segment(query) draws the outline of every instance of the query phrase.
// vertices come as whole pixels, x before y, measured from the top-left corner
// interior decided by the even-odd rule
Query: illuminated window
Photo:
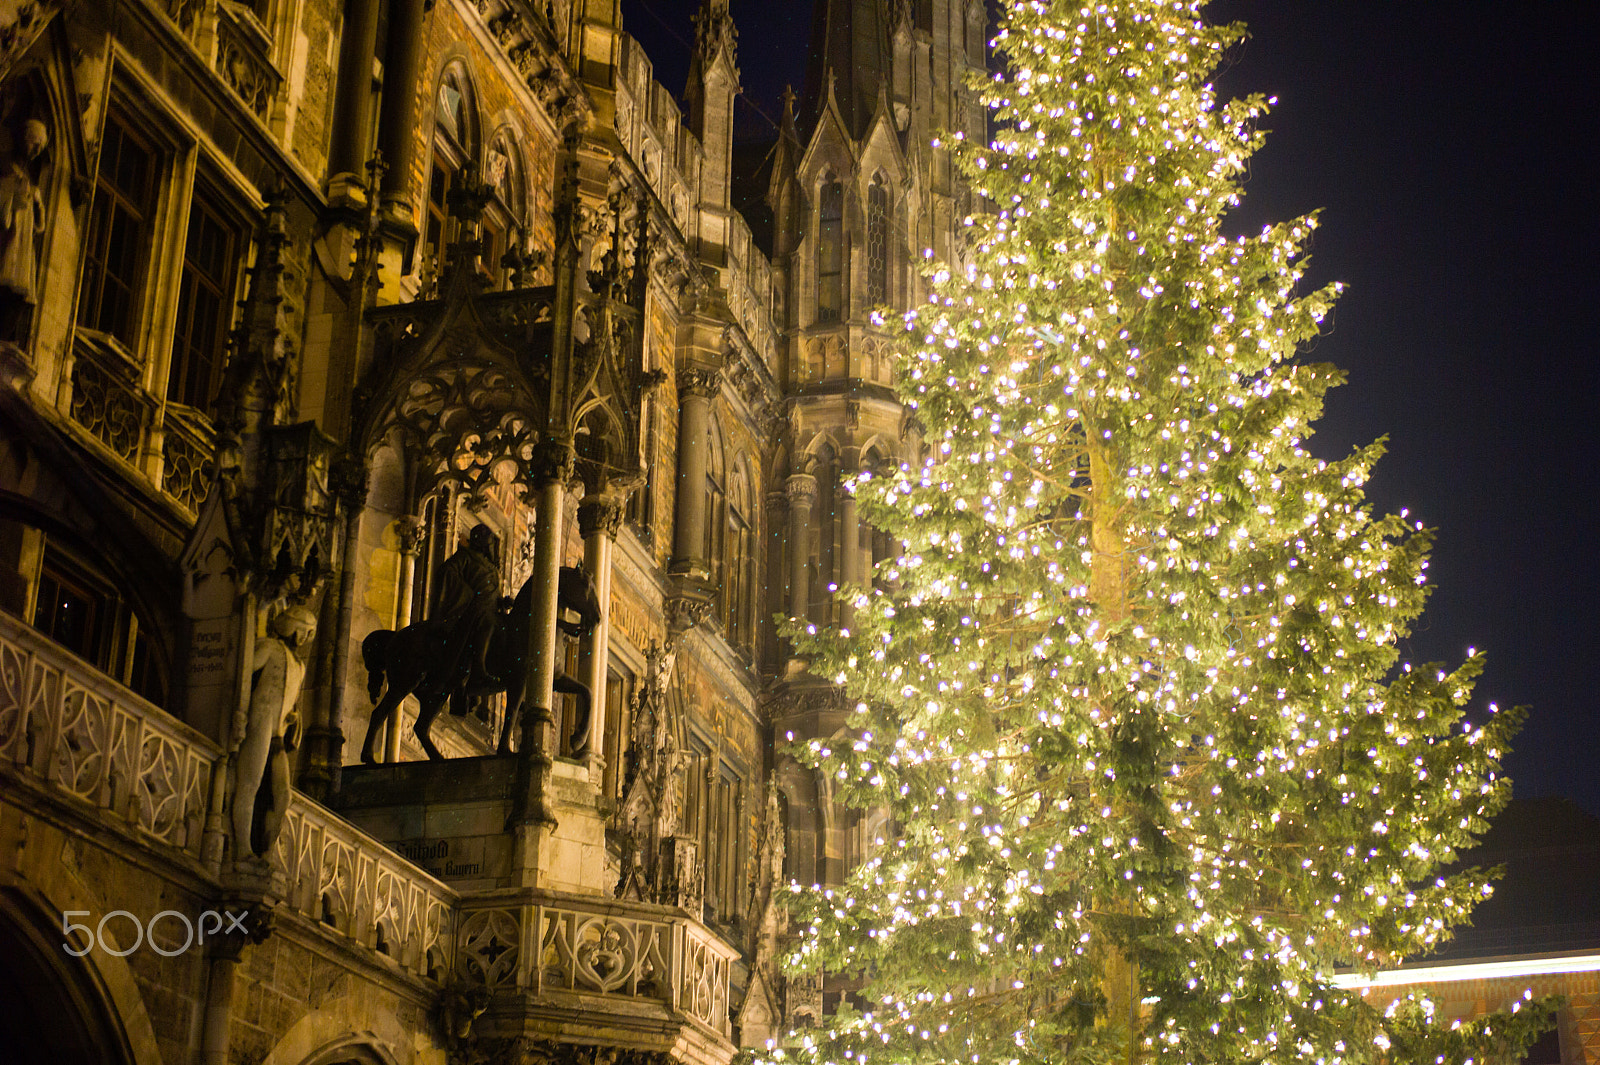
[[[713,421],[708,434],[705,490],[706,494],[702,556],[712,580],[717,581],[722,576],[727,543],[726,526],[726,478],[724,453],[720,432]],[[716,608],[720,618],[722,614],[727,590],[725,586],[717,589]]]
[[[731,480],[727,497],[726,555],[722,574],[723,594],[718,605],[725,633],[730,644],[739,650],[750,651],[754,633],[755,565],[754,537],[751,519],[753,515],[749,477],[741,462]]]
[[[442,263],[442,253],[451,236],[447,229],[449,192],[460,184],[464,169],[478,161],[479,142],[473,91],[464,66],[457,61],[447,66],[441,75],[435,95],[434,132],[423,235],[425,261],[434,261],[436,271]]]
[[[482,178],[492,191],[483,219],[481,267],[497,287],[506,283],[508,272],[502,265],[502,260],[515,241],[523,239],[526,203],[526,188],[523,165],[513,130],[503,127],[491,138],[484,156]]]

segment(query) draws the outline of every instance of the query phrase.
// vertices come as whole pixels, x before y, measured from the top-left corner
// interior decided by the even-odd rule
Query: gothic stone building
[[[710,1065],[828,1009],[840,987],[782,981],[774,970],[775,883],[837,881],[880,833],[773,745],[841,731],[844,709],[786,653],[774,616],[838,623],[834,585],[868,581],[889,545],[860,522],[842,477],[917,455],[870,312],[919,300],[918,259],[958,257],[951,234],[969,208],[932,136],[980,123],[963,76],[985,62],[982,0],[818,0],[806,94],[764,154],[732,144],[739,55],[726,0],[704,0],[685,92],[662,86],[609,0],[8,0],[0,4],[0,921],[0,1059],[60,1065],[294,1065],[566,1062]],[[482,619],[499,620],[483,664],[507,695],[446,701],[427,677],[475,660]],[[1592,1061],[1593,972],[1562,1029],[1567,1061]],[[373,702],[412,691],[394,721],[366,727]]]
[[[726,0],[701,5],[687,86],[661,86],[613,0],[9,0],[0,6],[0,902],[0,1058],[163,1065],[595,1061],[727,1063],[738,1048],[825,1010],[836,987],[784,985],[773,968],[775,882],[837,880],[875,830],[833,804],[825,783],[774,753],[774,737],[834,734],[844,723],[834,695],[787,656],[774,616],[837,622],[834,585],[868,579],[888,544],[861,523],[840,478],[916,452],[870,312],[916,302],[923,255],[948,259],[965,201],[932,137],[978,121],[963,78],[985,60],[982,0],[819,1],[805,96],[786,105],[777,144],[748,162],[731,138],[740,59]],[[476,658],[463,618],[519,590],[484,664],[512,696],[444,700],[426,675]],[[559,589],[580,565],[594,594],[588,618]],[[412,690],[393,722],[366,728],[373,701]],[[486,566],[493,594],[461,614],[460,589]],[[429,759],[413,722],[437,711],[428,739],[443,760]]]

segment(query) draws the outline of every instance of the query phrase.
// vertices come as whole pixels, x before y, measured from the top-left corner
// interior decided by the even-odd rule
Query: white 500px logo
[[[115,909],[101,917],[97,925],[79,924],[72,921],[75,916],[91,916],[91,911],[65,911],[62,916],[64,936],[69,940],[63,944],[64,952],[81,958],[97,946],[104,952],[119,957],[127,956],[140,947],[148,937],[150,949],[166,957],[174,957],[183,954],[196,942],[203,944],[207,935],[228,934],[237,931],[249,934],[243,922],[250,915],[248,910],[239,912],[207,910],[201,913],[197,922],[192,922],[188,916],[177,911],[169,910],[159,912],[145,924],[129,911]],[[136,934],[132,944],[120,950],[107,945],[103,933],[108,921],[119,916],[133,925]],[[185,927],[186,937],[182,945],[174,949],[165,949],[156,942],[154,934],[157,925],[163,918],[173,918]],[[82,932],[86,945],[81,949],[73,949],[70,938],[75,931]],[[208,919],[213,922],[211,929],[205,928]]]

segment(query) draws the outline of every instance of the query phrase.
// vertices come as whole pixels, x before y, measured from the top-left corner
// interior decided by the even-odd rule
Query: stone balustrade
[[[166,714],[13,617],[0,612],[0,772],[10,772],[88,808],[107,812],[142,834],[198,858],[213,774],[219,771],[223,753],[214,743]]]
[[[730,1039],[729,995],[736,950],[680,908],[606,897],[542,891],[458,891],[338,815],[296,792],[270,857],[274,882],[281,886],[283,907],[389,959],[412,976],[441,983],[452,977],[594,1019],[596,1012],[624,1027],[643,1019],[686,1021],[716,1041]],[[0,612],[0,775],[28,781],[132,834],[178,849],[199,863],[214,775],[224,770],[225,756],[220,747],[11,616]]]
[[[497,992],[515,988],[558,1005],[566,997],[584,996],[582,1008],[591,1012],[598,1007],[592,996],[659,1004],[724,1038],[729,1038],[729,986],[735,951],[704,926],[674,908],[601,897],[538,895],[531,900],[497,907],[469,900],[464,906],[458,944],[458,973],[466,980]]]
[[[401,968],[426,978],[443,981],[451,968],[454,919],[459,898],[453,890],[331,812],[297,793],[293,798],[271,860],[288,884],[284,903],[294,911],[394,960]]]

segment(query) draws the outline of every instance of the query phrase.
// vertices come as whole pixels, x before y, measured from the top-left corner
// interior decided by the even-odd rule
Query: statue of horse
[[[456,715],[465,714],[469,697],[457,676],[438,676],[440,664],[448,660],[444,647],[449,634],[443,622],[424,620],[400,630],[375,630],[362,642],[362,657],[368,671],[368,695],[374,704],[361,754],[362,762],[375,765],[375,746],[382,724],[398,715],[399,704],[409,695],[416,694],[420,709],[413,733],[430,759],[441,760],[444,756],[431,741],[431,724],[447,700]],[[520,718],[528,674],[528,646],[535,581],[531,576],[501,613],[486,654],[488,666],[501,680],[506,697],[506,709],[495,753],[509,754],[512,732]],[[582,637],[591,633],[601,614],[592,579],[579,567],[561,567],[558,589],[558,626],[567,636]],[[570,744],[574,756],[582,757],[588,750],[592,695],[587,685],[558,671],[554,681],[554,691],[576,696],[577,708]]]

